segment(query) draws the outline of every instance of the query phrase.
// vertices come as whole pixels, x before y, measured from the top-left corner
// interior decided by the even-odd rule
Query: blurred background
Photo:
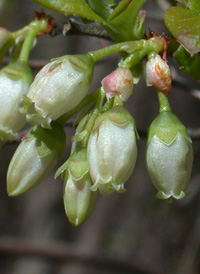
[[[194,140],[194,166],[191,179],[186,191],[189,195],[184,199],[170,203],[155,198],[156,191],[149,179],[145,165],[145,135],[148,127],[159,111],[156,94],[153,88],[146,87],[144,79],[135,87],[134,94],[126,105],[134,117],[141,136],[138,142],[138,157],[135,171],[126,185],[127,192],[123,194],[112,194],[108,196],[99,196],[95,209],[89,219],[80,228],[75,228],[69,224],[64,211],[62,196],[62,183],[60,179],[54,180],[54,174],[51,175],[36,188],[18,197],[8,198],[6,191],[6,173],[9,162],[17,146],[16,142],[7,144],[1,149],[0,157],[0,274],[108,274],[120,273],[145,274],[200,274],[200,268],[200,118],[200,91],[198,91],[199,83],[188,77],[180,71],[174,61],[170,59],[170,65],[173,72],[174,83],[170,97],[170,101],[174,112],[188,128]],[[101,39],[83,36],[70,36],[64,37],[60,35],[53,38],[47,35],[38,38],[38,43],[31,54],[31,63],[34,75],[38,72],[41,67],[52,58],[68,54],[82,53],[109,45],[111,43]],[[0,25],[14,31],[28,23],[32,20],[35,11],[41,11],[40,6],[28,0],[0,0]],[[146,31],[153,30],[159,33],[167,32],[162,21],[164,10],[169,7],[169,2],[162,0],[148,0],[145,6],[147,13]],[[102,78],[116,67],[118,55],[114,55],[100,62],[96,66],[91,91],[99,86]],[[74,133],[74,129],[67,125],[66,129],[67,143],[67,149],[59,165],[63,163],[69,155],[71,138]],[[44,11],[53,16],[57,23],[61,25],[67,21],[66,17],[44,9]]]

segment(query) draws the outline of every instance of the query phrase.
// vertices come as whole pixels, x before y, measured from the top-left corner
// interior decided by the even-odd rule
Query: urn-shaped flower
[[[21,111],[27,113],[26,117],[29,122],[33,124],[41,124],[43,127],[50,128],[50,124],[52,120],[55,120],[72,109],[77,106],[87,93],[92,79],[93,69],[93,61],[89,55],[77,55],[73,56],[69,55],[70,56],[65,56],[55,59],[44,67],[36,76],[27,95],[22,103]]]
[[[25,115],[19,112],[19,103],[23,96],[27,93],[29,88],[32,81],[32,74],[30,69],[28,65],[21,62],[12,62],[0,71],[0,140],[6,140],[15,139],[17,136],[17,132],[24,126],[26,122]]]
[[[92,181],[90,177],[89,171],[89,167],[87,159],[87,152],[86,148],[78,149],[71,154],[69,158],[59,169],[56,174],[56,177],[62,174],[62,178],[64,179],[64,188],[63,195],[65,210],[67,216],[69,220],[72,225],[77,226],[81,225],[89,216],[95,204],[97,193],[97,191],[91,191]]]
[[[188,135],[185,127],[175,115],[170,111],[165,112],[161,112],[153,122],[150,126],[148,133],[146,159],[148,172],[153,183],[157,190],[158,190],[157,197],[161,199],[167,199],[171,197],[177,199],[182,199],[185,195],[184,190],[190,178],[192,168],[193,156],[193,152],[192,147],[191,140]]]
[[[51,130],[36,126],[25,136],[15,152],[12,158],[8,168],[7,179],[7,191],[10,196],[16,196],[32,188],[41,182],[52,170],[55,165],[59,160],[64,150],[65,146],[65,134],[63,129],[58,123],[54,122]]]
[[[105,112],[97,118],[88,142],[88,159],[91,177],[94,184],[91,189],[95,190],[99,189],[102,194],[108,194],[114,191],[120,192],[124,192],[124,183],[128,180],[131,175],[135,165],[137,155],[136,134],[135,123],[133,118],[127,110],[120,106],[116,106]]]

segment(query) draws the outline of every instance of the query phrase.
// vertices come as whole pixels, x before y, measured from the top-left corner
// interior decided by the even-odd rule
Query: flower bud
[[[53,168],[60,158],[64,150],[65,146],[65,134],[63,129],[58,123],[53,123],[52,130],[44,129],[39,126],[34,127],[22,140],[21,144],[19,145],[12,158],[8,168],[7,179],[7,191],[10,196],[16,196],[32,188],[38,184],[51,172]]]
[[[36,76],[27,95],[22,103],[21,111],[27,113],[26,117],[28,121],[33,124],[40,124],[44,127],[50,128],[50,124],[52,120],[55,120],[72,109],[77,106],[84,97],[88,91],[92,77],[93,71],[93,62],[90,56],[86,55],[80,55],[72,56],[68,55],[54,60],[45,66]]]
[[[120,67],[119,67],[104,78],[101,83],[106,93],[107,100],[108,99],[109,99],[116,96],[119,96],[124,102],[128,100],[128,99],[132,94],[134,85],[133,82],[133,77],[131,72],[128,68]]]
[[[89,216],[95,204],[97,192],[91,191],[92,182],[89,173],[89,168],[87,158],[87,149],[78,149],[71,154],[69,158],[64,164],[56,173],[56,177],[62,173],[64,180],[64,196],[63,194],[64,201],[65,211],[71,224],[75,226],[81,225]]]
[[[165,61],[160,57],[161,56],[157,54],[149,60],[147,61],[146,68],[146,82],[148,86],[153,85],[159,90],[166,94],[167,96],[170,92],[171,88],[172,78],[170,70],[168,65],[166,61]]]
[[[120,106],[116,106],[105,112],[97,118],[88,142],[88,160],[90,168],[90,174],[94,184],[91,189],[95,190],[99,189],[102,194],[108,194],[114,191],[120,192],[124,192],[124,184],[132,174],[135,164],[137,155],[136,134],[135,123],[133,118],[126,109]]]
[[[29,66],[23,63],[18,62],[11,63],[0,71],[0,140],[6,140],[15,139],[17,136],[17,132],[24,126],[26,122],[25,115],[20,113],[18,109],[18,105],[24,94],[26,94],[32,81],[32,74]]]
[[[158,192],[156,196],[161,199],[167,199],[171,197],[176,199],[180,199],[185,196],[184,189],[190,178],[192,168],[193,156],[193,152],[191,142],[191,140],[188,135],[185,127],[175,115],[169,111],[160,113],[150,126],[148,134],[147,149],[146,156],[147,168],[151,179]]]

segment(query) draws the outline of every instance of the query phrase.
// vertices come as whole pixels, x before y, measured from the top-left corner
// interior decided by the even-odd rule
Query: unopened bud
[[[92,183],[89,173],[89,167],[87,159],[87,151],[84,147],[83,149],[78,149],[70,155],[69,159],[63,164],[56,173],[56,177],[61,174],[65,182],[63,197],[64,199],[65,212],[69,220],[72,225],[77,226],[81,225],[89,216],[94,206],[96,201],[97,191],[91,191]]]
[[[16,196],[32,188],[41,182],[52,170],[55,165],[59,160],[64,150],[65,146],[65,134],[63,129],[58,123],[54,123],[51,130],[45,129],[39,126],[35,127],[25,136],[15,152],[12,158],[8,168],[7,179],[7,191],[10,196]]]
[[[146,68],[146,82],[149,87],[149,85],[153,85],[157,88],[156,89],[161,91],[167,95],[169,95],[171,89],[172,79],[170,69],[166,61],[165,61],[160,57],[161,56],[157,54],[149,60],[147,61]]]
[[[107,100],[108,99],[109,99],[116,96],[119,96],[124,102],[128,100],[128,99],[132,94],[134,85],[133,82],[133,77],[131,71],[127,68],[119,67],[104,78],[101,83],[106,93]]]

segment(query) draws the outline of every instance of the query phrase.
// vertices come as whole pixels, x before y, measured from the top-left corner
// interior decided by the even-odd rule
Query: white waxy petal
[[[27,95],[28,99],[34,104],[29,110],[26,117],[29,122],[35,124],[42,124],[47,128],[51,120],[55,120],[64,114],[68,112],[78,105],[84,97],[88,91],[90,83],[90,79],[93,71],[93,65],[84,64],[84,70],[79,64],[78,57],[73,57],[67,56],[61,60],[57,60],[53,61],[45,66],[37,75],[31,86]],[[46,124],[48,125],[46,127],[45,124],[45,120],[48,120]],[[74,58],[76,58],[74,62]]]
[[[147,147],[147,153],[146,158],[148,171],[151,179],[158,191],[157,197],[162,199],[166,199],[172,197],[176,199],[184,198],[185,194],[183,191],[186,185],[189,180],[191,174],[193,157],[192,148],[191,143],[187,140],[179,133],[174,141],[169,145],[166,144],[159,139],[156,135],[152,138]]]
[[[103,188],[103,184],[111,184],[111,187],[108,188],[108,192],[112,192],[112,186],[119,191],[123,189],[123,185],[128,179],[133,171],[136,160],[137,154],[136,137],[133,123],[129,123],[126,127],[120,127],[108,120],[105,120],[101,125],[98,131],[92,133],[89,139],[88,146],[88,160],[90,168],[90,174],[92,179],[94,183],[93,189],[98,188],[99,183]],[[101,187],[99,189],[101,192]],[[122,186],[120,189],[120,185]]]
[[[1,132],[8,133],[12,139],[13,134],[17,132],[19,130],[24,126],[26,121],[25,116],[25,115],[20,113],[18,109],[18,105],[20,101],[24,94],[28,92],[29,85],[28,84],[24,79],[14,80],[6,75],[4,72],[1,72],[0,79],[0,130]],[[8,137],[9,140],[9,136]]]

